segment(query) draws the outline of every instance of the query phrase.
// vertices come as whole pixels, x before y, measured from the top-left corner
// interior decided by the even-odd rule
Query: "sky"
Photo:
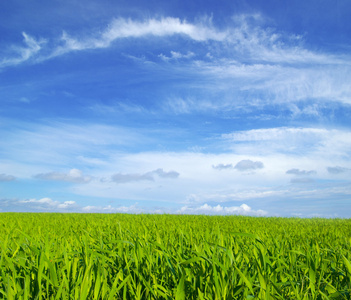
[[[347,0],[291,1],[266,0],[206,1],[65,0],[41,1],[12,0],[0,2],[0,212],[154,213],[302,217],[351,218],[351,18],[351,2]]]

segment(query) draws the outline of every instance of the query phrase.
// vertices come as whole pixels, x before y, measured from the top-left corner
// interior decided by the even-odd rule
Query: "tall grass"
[[[161,215],[91,214],[20,214],[6,213],[0,215],[0,299],[7,299],[351,299],[351,220],[262,218],[233,216],[226,217]]]

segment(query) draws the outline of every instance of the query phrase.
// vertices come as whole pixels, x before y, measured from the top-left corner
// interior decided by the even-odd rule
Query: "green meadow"
[[[328,219],[266,218],[235,216],[152,215],[104,214],[65,214],[1,213],[0,218],[0,299],[203,299],[351,299],[351,219]]]

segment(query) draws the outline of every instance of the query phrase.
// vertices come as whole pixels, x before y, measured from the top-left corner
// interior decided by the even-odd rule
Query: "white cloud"
[[[53,56],[61,55],[71,51],[77,51],[87,49],[105,48],[110,46],[115,40],[130,38],[141,38],[149,36],[162,37],[177,35],[182,35],[199,42],[210,40],[220,41],[225,40],[227,33],[218,31],[209,22],[202,24],[192,24],[178,18],[166,17],[164,18],[156,19],[152,18],[139,21],[129,19],[121,18],[114,19],[107,27],[106,29],[93,37],[89,37],[77,39],[64,32],[61,38],[62,46],[58,47],[52,55]],[[177,52],[173,52],[174,59],[178,55]],[[186,55],[192,56],[191,51]]]
[[[65,201],[62,203],[58,204],[57,208],[58,207],[59,208],[68,208],[76,204],[75,201]]]
[[[39,179],[57,181],[62,181],[76,183],[87,183],[91,181],[92,180],[92,176],[83,175],[82,171],[81,171],[77,169],[72,169],[67,173],[54,172],[38,174],[34,176],[35,178]]]
[[[230,99],[217,101],[189,99],[173,99],[164,105],[170,109],[174,108],[174,113],[187,113],[195,111],[232,109],[244,103],[252,103],[256,100],[248,94],[256,93],[263,96],[260,100],[266,103],[278,103],[283,104],[314,99],[329,101],[336,101],[350,104],[351,87],[349,83],[351,74],[349,58],[345,56],[338,57],[333,55],[314,52],[305,48],[301,37],[277,32],[277,30],[265,26],[263,16],[257,15],[241,15],[236,17],[234,23],[221,30],[215,28],[210,19],[192,23],[187,21],[169,17],[138,20],[119,18],[112,21],[102,31],[91,30],[88,34],[77,37],[64,32],[58,41],[53,39],[50,43],[43,40],[37,40],[24,33],[24,39],[26,46],[16,50],[17,55],[12,58],[5,59],[1,62],[0,66],[15,65],[33,58],[33,62],[40,61],[62,55],[68,52],[111,47],[114,42],[123,39],[131,43],[130,38],[160,37],[164,38],[179,35],[198,43],[209,50],[217,49],[201,59],[201,54],[196,54],[197,60],[183,64],[178,63],[183,59],[189,60],[195,56],[194,52],[186,49],[170,51],[169,55],[162,54],[158,55],[162,60],[175,62],[176,68],[184,74],[195,74],[202,77],[201,88],[225,89]],[[318,116],[320,112],[317,106],[312,104],[305,108],[294,110],[293,115],[306,114]],[[205,80],[209,84],[202,84]]]
[[[312,191],[321,198],[325,197],[322,186],[316,186],[320,180],[325,182],[336,177],[327,170],[327,166],[341,166],[351,168],[349,157],[350,153],[351,140],[349,131],[340,129],[302,128],[289,128],[285,127],[234,132],[222,137],[219,143],[217,138],[207,139],[208,144],[214,143],[222,147],[220,153],[143,151],[131,153],[119,151],[119,145],[114,142],[119,133],[106,126],[95,126],[79,127],[68,124],[56,128],[48,126],[34,130],[12,131],[13,140],[22,143],[10,146],[8,133],[1,134],[3,138],[0,142],[9,153],[0,160],[0,167],[4,173],[11,174],[12,170],[16,170],[16,177],[21,178],[40,173],[56,180],[66,180],[81,181],[87,175],[77,172],[48,172],[42,170],[62,170],[62,166],[72,165],[73,159],[78,170],[83,164],[90,169],[89,174],[95,178],[107,178],[118,170],[120,175],[131,176],[116,178],[116,182],[123,182],[127,184],[118,184],[110,180],[103,181],[91,180],[85,184],[77,184],[70,187],[69,194],[109,199],[130,199],[137,202],[166,201],[179,205],[189,204],[191,194],[198,204],[206,203],[213,205],[239,201],[253,205],[274,198],[281,199],[302,196],[300,189],[305,191],[306,197],[314,197]],[[315,182],[300,184],[289,181],[286,170],[316,170]],[[247,175],[243,172],[229,171],[238,162],[249,159],[252,163],[264,161],[264,167],[254,174]],[[38,158],[51,157],[36,162],[30,154],[32,150],[37,152]],[[337,179],[347,181],[349,176],[345,171],[339,174]],[[52,138],[57,132],[61,138],[60,143]],[[344,196],[349,188],[345,187],[339,194]],[[294,148],[298,151],[285,152],[285,148]],[[37,166],[37,170],[33,170],[33,160]],[[61,166],[50,165],[59,161]],[[224,153],[226,147],[234,149]],[[87,132],[85,128],[90,128],[92,132]],[[266,206],[257,207],[269,210]],[[177,180],[168,180],[167,178],[177,178]],[[227,172],[223,170],[229,165]],[[223,171],[217,171],[222,167]],[[112,135],[116,132],[117,136]]]
[[[62,202],[53,200],[47,197],[46,198],[36,199],[27,199],[23,200],[17,199],[0,199],[0,209],[4,211],[12,211],[17,212],[15,211],[45,212],[55,212],[76,211],[78,208],[75,201],[66,201]]]
[[[243,131],[239,131],[226,134],[222,134],[223,140],[227,141],[228,146],[238,153],[242,153],[258,155],[266,155],[269,153],[290,153],[297,156],[303,154],[304,156],[313,153],[319,157],[337,158],[346,157],[350,156],[349,150],[351,146],[351,131],[344,129],[307,128],[277,127],[279,128],[257,129]]]
[[[218,204],[217,206],[212,206],[205,203],[205,204],[202,205],[197,207],[193,207],[183,206],[178,212],[178,213],[183,214],[197,214],[230,215],[250,215],[263,216],[268,214],[266,211],[262,210],[254,210],[249,206],[245,204],[243,204],[239,206],[230,206],[228,207],[224,206],[224,207]]]
[[[14,56],[10,58],[4,58],[4,59],[0,61],[0,68],[9,66],[13,65],[17,65],[26,61],[32,57],[39,52],[42,48],[42,45],[46,42],[43,39],[37,40],[29,35],[23,32],[22,34],[23,36],[23,41],[25,45],[24,47],[15,47],[14,45],[13,50]]]
[[[82,212],[93,213],[141,213],[146,212],[145,209],[140,208],[137,204],[133,204],[135,205],[127,206],[122,206],[114,207],[110,205],[104,206],[87,206],[81,208]]]
[[[209,24],[193,24],[183,21],[178,18],[166,17],[167,18],[145,20],[141,22],[128,19],[128,20],[121,18],[113,20],[106,31],[102,34],[103,40],[110,42],[118,38],[135,37],[139,37],[148,35],[161,36],[167,36],[177,34],[182,34],[188,36],[192,39],[198,41],[203,41],[211,39],[216,40],[224,40],[226,37],[226,33],[217,31]]]
[[[233,201],[237,202],[250,200],[265,199],[274,197],[277,198],[281,197],[286,194],[286,190],[280,189],[275,188],[277,187],[264,187],[264,188],[256,186],[251,188],[245,187],[238,187],[235,189],[229,188],[218,191],[211,193],[194,195],[187,201],[190,203],[196,202],[203,203],[208,201],[222,203],[229,202],[233,202]]]
[[[236,52],[248,55],[255,61],[261,61],[279,63],[306,63],[311,64],[316,63],[327,64],[331,62],[331,60],[335,62],[337,59],[321,54],[315,53],[303,48],[303,37],[298,35],[290,34],[286,34],[279,32],[273,28],[264,26],[265,18],[259,14],[242,14],[234,17],[236,26],[232,27],[228,36],[228,40],[233,44]]]
[[[229,56],[226,56],[212,61],[196,61],[196,68],[209,77],[206,89],[217,87],[228,90],[228,98],[230,94],[235,95],[236,102],[230,104],[234,107],[238,107],[244,103],[253,104],[256,98],[264,103],[287,104],[305,101],[321,103],[322,100],[328,102],[333,101],[346,104],[350,104],[351,87],[348,83],[351,76],[351,69],[349,64],[344,60],[339,63],[332,62],[326,65],[319,63],[311,64],[289,63],[287,60],[286,64],[273,62],[269,63],[264,63],[255,61],[251,63],[249,58],[241,58],[234,60]],[[312,105],[303,113],[314,114],[318,113],[318,107]],[[241,62],[246,59],[250,62]],[[222,106],[226,105],[225,101]]]
[[[171,56],[167,56],[163,54],[158,55],[162,60],[166,61],[173,60],[184,59],[188,59],[193,57],[196,55],[193,52],[189,51],[185,54],[183,54],[179,52],[175,51],[172,51],[170,52]]]
[[[228,134],[223,134],[222,137],[228,139],[239,142],[264,141],[274,141],[290,139],[292,138],[307,139],[310,137],[322,137],[328,133],[328,130],[324,129],[314,128],[297,128],[281,127],[277,127],[279,128],[256,129],[244,131],[239,131]]]

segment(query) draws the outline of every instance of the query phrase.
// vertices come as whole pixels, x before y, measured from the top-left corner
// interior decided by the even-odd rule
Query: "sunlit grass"
[[[91,214],[0,214],[0,298],[5,299],[351,299],[351,220],[262,218],[233,216],[227,217],[159,215]]]

